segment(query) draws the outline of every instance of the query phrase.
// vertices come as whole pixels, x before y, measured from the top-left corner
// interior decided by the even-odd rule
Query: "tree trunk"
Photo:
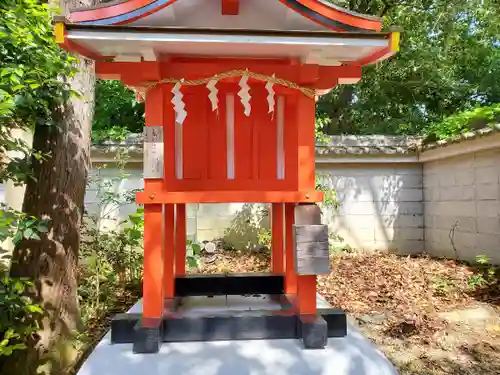
[[[77,66],[78,71],[75,76],[70,78],[71,88],[82,95],[82,98],[73,97],[53,112],[59,120],[58,127],[36,126],[33,138],[33,148],[44,153],[50,153],[49,159],[43,161],[33,160],[33,174],[36,181],[28,181],[22,210],[28,215],[50,220],[49,231],[46,235],[40,234],[41,240],[23,240],[14,251],[11,272],[11,277],[26,277],[34,281],[36,287],[28,293],[45,309],[45,316],[39,321],[41,329],[38,336],[29,342],[27,350],[16,351],[2,363],[1,374],[33,375],[41,373],[50,375],[63,374],[64,369],[75,357],[71,342],[74,335],[81,327],[80,313],[77,295],[77,270],[80,236],[79,230],[82,218],[86,185],[90,162],[90,139],[94,102],[95,76],[93,62],[81,59]],[[74,5],[84,5],[82,1],[62,0],[61,8],[66,9]],[[87,5],[92,5],[97,1],[88,1]]]

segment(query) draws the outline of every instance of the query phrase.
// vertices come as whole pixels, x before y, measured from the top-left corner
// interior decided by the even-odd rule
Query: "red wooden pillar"
[[[143,314],[144,318],[161,318],[163,310],[163,240],[162,236],[163,230],[162,204],[144,204],[144,259],[143,282]],[[147,94],[147,99],[145,112],[145,123],[146,127],[163,126],[163,88],[159,86],[150,90]],[[145,178],[144,183],[144,193],[153,195],[162,183],[162,178]]]
[[[281,203],[272,203],[272,210],[271,215],[272,225],[271,223],[272,231],[271,243],[272,257],[271,261],[272,263],[272,272],[278,274],[284,274],[284,205]]]
[[[175,274],[180,276],[185,275],[186,271],[186,204],[176,204],[175,221]]]
[[[162,204],[147,204],[144,208],[144,253],[143,298],[143,316],[146,318],[159,318],[162,316],[163,304],[163,289],[162,280],[163,268],[162,243],[161,239],[162,227]]]
[[[163,273],[164,297],[168,299],[174,297],[174,270],[175,248],[175,231],[174,204],[165,204],[164,207],[164,247],[164,255],[163,260],[164,264]]]
[[[286,269],[285,276],[285,293],[288,294],[295,295],[297,292],[297,275],[295,271],[295,261],[293,241],[293,233],[294,215],[295,203],[285,203],[285,249],[286,247],[285,256],[285,265]]]
[[[300,191],[314,190],[315,186],[315,100],[300,94],[297,104],[297,121],[298,143],[298,187]],[[298,308],[301,314],[316,314],[316,275],[299,275],[297,278],[297,288]]]

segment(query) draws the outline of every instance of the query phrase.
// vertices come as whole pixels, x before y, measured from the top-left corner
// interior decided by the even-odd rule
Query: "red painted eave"
[[[326,2],[322,0],[268,0],[271,1],[279,1],[290,9],[315,22],[335,31],[368,32],[379,32],[382,28],[382,19],[353,12]],[[73,10],[70,14],[70,18],[71,22],[78,23],[108,25],[117,25],[130,23],[136,20],[143,18],[177,2],[183,0],[129,0],[118,3],[90,8]],[[221,0],[221,5],[222,13],[229,15],[237,15],[239,10],[239,0]]]

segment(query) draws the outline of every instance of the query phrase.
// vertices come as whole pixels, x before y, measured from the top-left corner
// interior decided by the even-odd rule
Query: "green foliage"
[[[26,348],[26,341],[38,331],[39,327],[37,323],[38,318],[43,314],[42,308],[38,305],[33,303],[30,297],[24,296],[25,289],[33,286],[32,283],[24,279],[12,279],[4,274],[0,280],[0,356],[8,356],[17,350],[22,350]]]
[[[98,80],[96,87],[96,105],[93,123],[93,128],[92,137],[94,141],[109,139],[123,140],[129,133],[138,133],[142,131],[144,124],[144,103],[138,102],[134,93],[128,89],[119,81],[108,81]]]
[[[491,265],[489,256],[483,254],[476,256],[476,263],[475,268],[478,273],[471,276],[468,280],[468,284],[471,289],[473,289],[486,286],[490,284],[498,284],[498,278],[500,271],[500,266]]]
[[[56,45],[51,24],[51,14],[56,11],[43,2],[32,0],[5,0],[0,3],[0,154],[10,151],[19,151],[19,157],[0,159],[0,181],[11,179],[17,182],[23,182],[30,174],[28,162],[31,152],[28,146],[12,134],[13,129],[32,129],[35,125],[54,126],[57,122],[56,111],[73,92],[67,82],[60,77],[73,75],[73,64],[75,60]],[[44,155],[34,154],[39,159]]]
[[[432,141],[444,139],[470,131],[471,131],[494,125],[500,123],[500,104],[496,104],[494,105],[474,108],[474,109],[458,113],[454,115],[447,117],[441,121],[431,125],[426,130],[426,141]]]
[[[186,245],[186,264],[188,268],[192,270],[195,269],[199,268],[200,264],[201,246],[191,240],[187,240]]]
[[[95,175],[90,177],[87,185],[96,191],[96,203],[94,212],[90,213],[86,212],[81,230],[82,237],[80,253],[80,261],[79,294],[84,322],[97,318],[106,312],[116,298],[117,290],[123,289],[125,285],[138,285],[142,277],[143,255],[142,251],[144,222],[142,208],[138,208],[136,212],[128,215],[126,221],[115,217],[115,213],[132,202],[136,190],[117,192],[115,187],[130,175],[124,170],[129,156],[125,153],[118,153],[115,158],[116,165],[119,172],[116,176],[111,177],[105,176],[106,166],[98,167]]]
[[[330,1],[359,12],[383,16],[385,28],[389,26],[399,26],[403,28],[401,48],[397,55],[383,62],[363,68],[363,79],[357,85],[341,85],[320,100],[317,107],[318,117],[321,121],[322,130],[330,134],[418,134],[424,132],[427,126],[457,112],[471,109],[478,105],[486,106],[500,102],[500,45],[499,41],[500,29],[499,5],[497,0],[406,0],[400,1],[366,0],[334,0]]]
[[[32,299],[24,294],[26,289],[33,287],[32,282],[23,278],[19,279],[9,277],[7,264],[11,253],[1,247],[3,243],[10,240],[15,244],[24,239],[40,240],[40,234],[48,231],[47,220],[39,220],[12,209],[3,204],[0,204],[0,357],[11,355],[13,351],[25,349],[27,340],[39,330],[37,320],[43,312],[40,306],[33,303]]]

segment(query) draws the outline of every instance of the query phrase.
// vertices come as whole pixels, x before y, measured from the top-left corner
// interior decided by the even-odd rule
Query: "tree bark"
[[[80,236],[79,230],[82,218],[86,185],[90,162],[90,138],[94,104],[95,76],[93,63],[82,58],[77,65],[78,73],[69,79],[72,89],[82,94],[80,98],[72,97],[60,107],[53,109],[58,122],[58,127],[36,126],[33,138],[33,149],[50,154],[49,160],[41,161],[34,159],[32,164],[35,181],[29,180],[26,187],[23,210],[27,215],[50,220],[48,234],[40,234],[41,240],[23,240],[14,250],[11,269],[11,277],[26,277],[34,281],[35,287],[28,292],[44,309],[45,313],[39,322],[41,329],[37,337],[29,342],[27,350],[17,351],[3,361],[1,369],[2,374],[30,375],[41,374],[63,374],[66,367],[74,358],[74,351],[71,344],[75,334],[81,327],[81,321],[77,293],[77,271]],[[82,5],[83,1],[62,0],[62,9]],[[86,5],[93,5],[96,1],[89,0]]]

